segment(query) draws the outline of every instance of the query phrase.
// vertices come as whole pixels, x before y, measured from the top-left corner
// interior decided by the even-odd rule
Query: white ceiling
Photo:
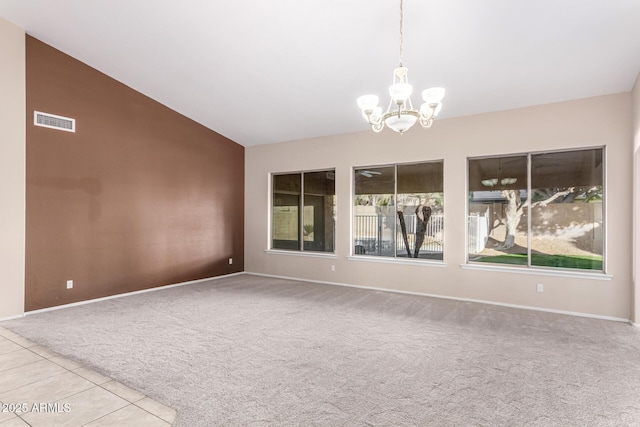
[[[377,93],[385,107],[393,68],[398,65],[399,35],[399,0],[179,0],[0,0],[0,16],[25,29],[27,33],[78,59],[200,123],[245,146],[366,130],[367,126],[354,100],[361,94]],[[419,104],[419,92],[427,87],[444,86],[447,91],[440,119],[606,94],[630,91],[640,69],[640,0],[404,0],[404,65],[409,68],[409,80],[415,87],[414,102]]]

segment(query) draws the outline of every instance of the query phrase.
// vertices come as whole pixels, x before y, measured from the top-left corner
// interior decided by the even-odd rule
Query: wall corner
[[[640,222],[640,74],[639,72],[632,90],[632,120],[633,126],[632,130],[633,158],[633,239],[632,274],[632,301],[631,320],[633,324],[640,324]]]
[[[1,294],[0,303],[0,319],[18,317],[24,314],[25,252],[26,167],[26,92],[25,31],[0,17],[0,94],[0,142],[0,168],[2,175],[0,182],[0,196],[3,207],[0,212],[0,269],[2,276],[0,283]]]

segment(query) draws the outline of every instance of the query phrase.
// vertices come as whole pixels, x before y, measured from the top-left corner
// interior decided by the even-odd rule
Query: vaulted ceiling
[[[361,94],[377,93],[386,107],[393,69],[398,65],[399,41],[399,0],[228,0],[0,0],[0,16],[25,29],[27,33],[78,59],[150,97],[245,146],[359,131],[368,128],[354,100]],[[419,104],[419,92],[427,87],[440,86],[447,88],[441,119],[620,92],[630,91],[640,69],[640,1],[636,0],[488,0],[404,0],[404,65],[409,68],[409,81],[414,87],[414,103]]]

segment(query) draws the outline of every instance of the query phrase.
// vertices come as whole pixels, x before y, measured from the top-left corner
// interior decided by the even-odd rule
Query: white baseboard
[[[357,285],[335,282],[323,281],[285,276],[274,275],[244,271],[244,274],[250,274],[259,276],[284,279],[323,284],[356,288],[396,293],[421,296],[451,300],[477,303],[521,309],[567,315],[627,323],[631,323],[629,319],[585,313],[543,308],[530,306],[504,303],[485,300],[481,300],[425,293],[397,290],[385,288],[379,288]],[[640,324],[631,324],[640,327]]]
[[[177,287],[195,284],[197,283],[231,277],[243,274],[245,272],[238,272],[225,275],[217,276],[190,281],[156,287],[135,291],[104,297],[57,306],[41,309],[30,311],[24,313],[25,316],[44,312],[62,309],[82,305],[89,304],[101,301],[130,296],[134,295]],[[16,316],[15,318],[20,317],[24,317],[22,316]],[[2,319],[6,321],[10,319]]]
[[[26,312],[22,315],[18,315],[0,319],[0,321],[10,320],[20,318],[29,315],[87,304],[149,292],[194,284],[208,281],[221,279],[245,274],[289,280],[293,280],[314,283],[379,291],[436,298],[466,302],[478,303],[512,308],[546,312],[573,316],[628,323],[635,327],[640,328],[640,323],[636,323],[632,322],[628,319],[585,313],[512,304],[490,301],[433,294],[372,287],[345,283],[316,280],[286,276],[268,274],[245,271],[235,273],[168,285],[120,294],[47,308]]]
[[[21,318],[25,316],[24,312],[23,314],[15,315],[7,317],[1,318],[0,317],[0,322],[5,321]]]

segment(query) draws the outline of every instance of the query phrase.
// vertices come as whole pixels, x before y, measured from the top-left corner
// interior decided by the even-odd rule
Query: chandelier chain
[[[399,61],[400,67],[402,67],[403,47],[403,0],[400,0],[400,34],[399,55]]]

